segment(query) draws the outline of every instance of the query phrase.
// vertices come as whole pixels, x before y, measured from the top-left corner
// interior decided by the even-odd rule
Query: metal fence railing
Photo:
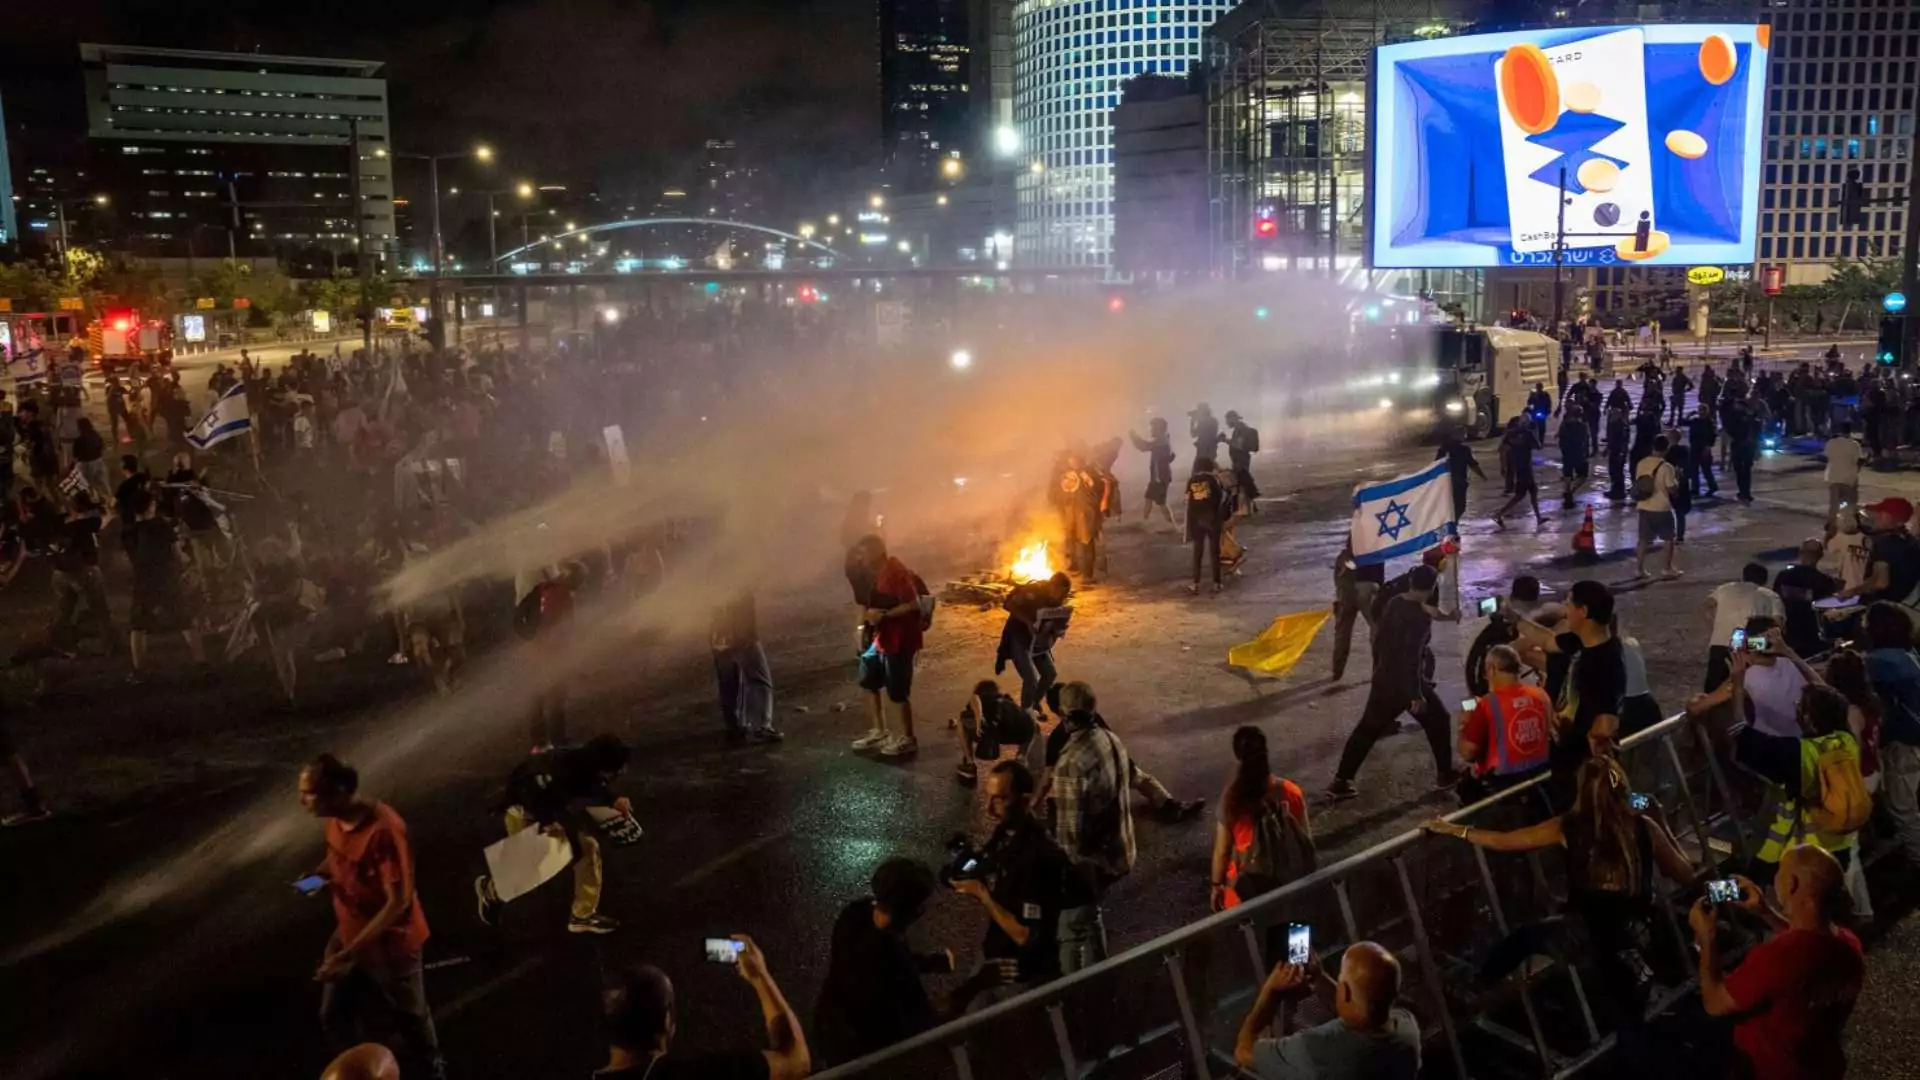
[[[1465,994],[1489,948],[1520,923],[1547,916],[1565,899],[1564,868],[1557,850],[1510,856],[1411,831],[1338,861],[1286,887],[1123,952],[1100,963],[819,1075],[827,1078],[910,1077],[919,1080],[1031,1077],[1081,1078],[1100,1064],[1103,1076],[1201,1079],[1238,1076],[1230,1055],[1237,1026],[1271,965],[1268,936],[1295,921],[1313,925],[1316,960],[1337,955],[1354,941],[1372,940],[1394,950],[1404,965],[1403,1002],[1418,1018],[1432,1054],[1450,1056],[1453,1075],[1572,1075],[1608,1051],[1613,1038],[1597,1019],[1580,964],[1535,956],[1512,979]],[[1734,791],[1708,740],[1682,715],[1628,737],[1619,752],[1637,791],[1648,792],[1689,858],[1709,865],[1751,854],[1749,822],[1761,809],[1753,791]],[[1680,899],[1660,892],[1653,1011],[1661,1011],[1693,991],[1694,969]],[[1490,828],[1511,828],[1547,816],[1542,777],[1449,815],[1448,820]],[[1318,1005],[1309,1001],[1280,1023],[1319,1023]]]

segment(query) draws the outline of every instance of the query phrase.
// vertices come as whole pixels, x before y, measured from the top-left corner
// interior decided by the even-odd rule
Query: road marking
[[[526,959],[507,971],[474,987],[445,1004],[434,1009],[437,1020],[443,1023],[452,1019],[466,1009],[498,990],[530,973],[544,964],[547,959],[545,955],[537,955]]]
[[[674,884],[673,889],[681,889],[695,884],[747,856],[775,842],[789,837],[793,830],[789,828],[748,842],[695,869]]]

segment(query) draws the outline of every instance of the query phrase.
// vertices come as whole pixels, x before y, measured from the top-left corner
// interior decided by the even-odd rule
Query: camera
[[[959,881],[984,879],[990,871],[985,854],[965,836],[955,834],[946,844],[947,859],[938,872],[937,877],[942,885],[949,888]]]

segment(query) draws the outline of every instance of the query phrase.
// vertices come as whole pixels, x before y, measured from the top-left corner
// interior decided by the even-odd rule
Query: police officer
[[[959,878],[952,883],[955,890],[978,901],[990,919],[981,951],[987,960],[1016,960],[1018,983],[997,993],[999,997],[1011,996],[1081,967],[1079,960],[1087,944],[1099,945],[1096,955],[1104,954],[1104,930],[1093,883],[1084,869],[1075,865],[1049,835],[1032,810],[1036,785],[1033,773],[1018,761],[1004,761],[995,766],[984,780],[988,817],[996,826],[979,859],[984,876]]]

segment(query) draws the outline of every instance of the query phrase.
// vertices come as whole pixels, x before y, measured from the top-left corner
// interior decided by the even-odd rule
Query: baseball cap
[[[1863,507],[1867,512],[1885,515],[1902,522],[1910,521],[1914,511],[1913,505],[1909,500],[1898,497],[1889,497]]]

